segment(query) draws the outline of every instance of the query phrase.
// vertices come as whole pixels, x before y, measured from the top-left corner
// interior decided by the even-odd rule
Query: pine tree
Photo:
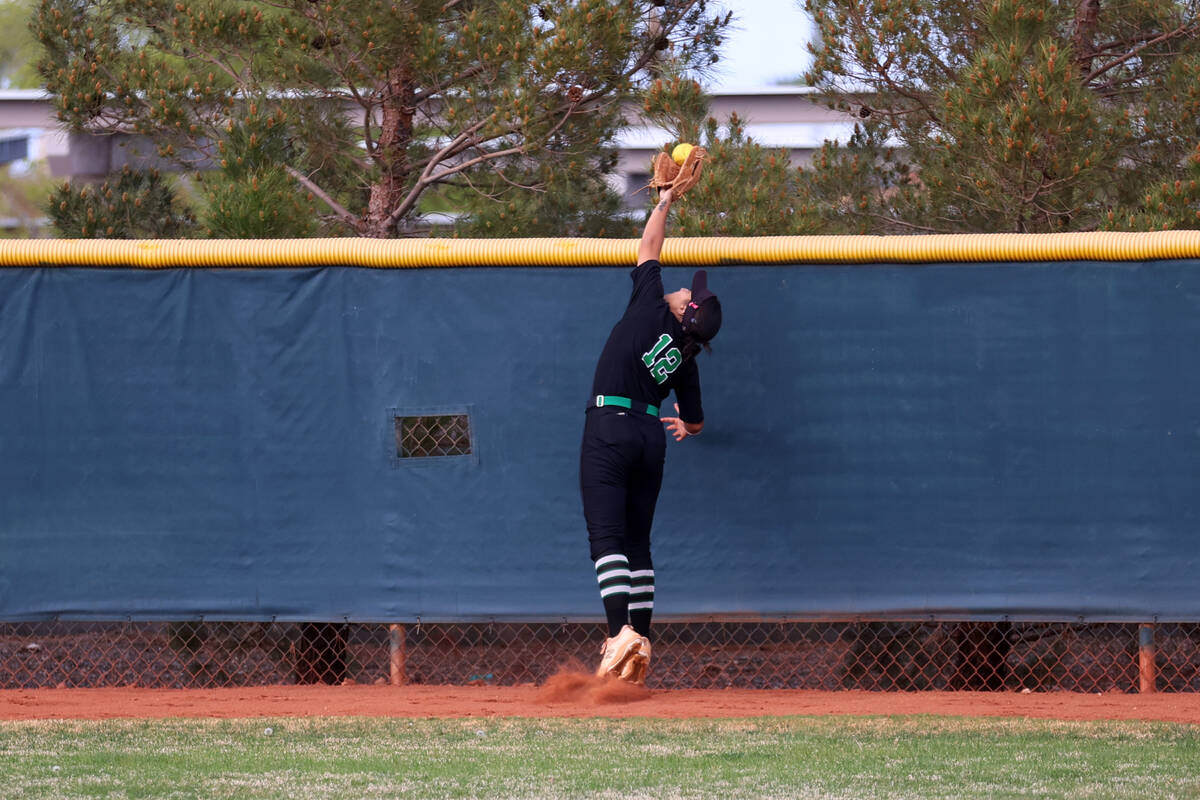
[[[0,89],[36,88],[40,81],[35,65],[37,60],[37,41],[29,29],[29,19],[32,12],[33,0],[0,0],[0,28],[5,34],[0,39]]]
[[[1200,139],[1200,10],[1193,2],[1150,0],[1107,6],[1093,0],[1058,2],[1047,0],[805,0],[819,30],[808,80],[823,89],[831,103],[857,119],[856,135],[842,147],[826,146],[801,177],[801,206],[823,216],[825,230],[869,233],[978,232],[1039,232],[1194,225],[1200,196],[1189,182],[1190,158]],[[1152,197],[1157,211],[1145,213]]]
[[[237,0],[41,0],[33,26],[47,53],[40,66],[63,120],[76,130],[140,133],[153,139],[161,156],[193,171],[230,168],[231,158],[254,158],[256,147],[281,147],[287,159],[264,168],[285,174],[302,197],[310,195],[326,220],[346,232],[379,237],[406,233],[429,194],[444,190],[503,204],[512,202],[510,188],[546,198],[544,189],[571,176],[594,185],[603,165],[603,148],[620,122],[620,110],[664,52],[696,69],[714,61],[722,20],[708,13],[706,0],[395,0],[288,0],[270,4]],[[260,188],[280,181],[247,171],[233,181],[258,180]]]
[[[126,168],[97,186],[62,184],[52,193],[47,206],[47,211],[59,234],[66,238],[124,239],[178,237],[191,231],[194,221],[169,182],[157,171],[139,171]]]
[[[201,202],[199,213],[202,235],[218,238],[294,238],[314,235],[323,231],[318,222],[318,210],[311,193],[297,187],[295,181],[279,166],[290,164],[296,157],[295,149],[284,128],[284,114],[277,108],[271,116],[260,115],[256,107],[240,124],[227,126],[227,137],[216,144],[219,157],[218,169],[203,172],[197,175]]]

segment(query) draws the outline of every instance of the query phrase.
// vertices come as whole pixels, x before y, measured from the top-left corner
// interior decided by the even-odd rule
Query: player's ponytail
[[[694,358],[702,349],[707,352],[711,352],[711,347],[707,341],[702,341],[692,335],[685,333],[682,340],[680,349],[685,361]]]

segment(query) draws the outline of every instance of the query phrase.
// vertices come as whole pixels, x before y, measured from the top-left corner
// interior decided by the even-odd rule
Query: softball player
[[[650,549],[651,524],[662,480],[666,443],[664,425],[678,441],[700,433],[704,425],[699,374],[695,356],[716,335],[722,321],[719,299],[708,288],[706,271],[696,271],[690,287],[665,294],[659,260],[674,191],[665,188],[649,218],[640,241],[632,294],[623,316],[614,327],[598,361],[584,428],[580,465],[581,492],[591,551],[609,629],[597,675],[612,675],[637,683],[644,682],[651,651],[648,637],[654,602],[654,574]],[[659,407],[673,389],[677,416],[659,416]]]

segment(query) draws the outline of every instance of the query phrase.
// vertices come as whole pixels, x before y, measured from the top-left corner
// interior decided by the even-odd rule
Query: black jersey
[[[632,273],[633,290],[625,313],[612,330],[597,364],[591,395],[616,395],[658,406],[674,389],[679,408],[679,416],[683,421],[695,424],[703,422],[699,374],[695,359],[684,360],[680,349],[683,336],[682,327],[665,302],[660,263],[655,259],[641,263]]]

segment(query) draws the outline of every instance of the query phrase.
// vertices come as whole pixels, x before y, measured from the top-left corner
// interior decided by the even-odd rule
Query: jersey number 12
[[[669,334],[663,333],[659,338],[654,347],[642,356],[643,361],[658,384],[666,382],[672,372],[676,370],[683,361],[682,355],[679,349],[675,347],[667,348],[673,340]]]

